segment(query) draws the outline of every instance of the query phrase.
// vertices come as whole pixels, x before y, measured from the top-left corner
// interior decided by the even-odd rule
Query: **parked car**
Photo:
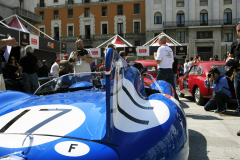
[[[147,72],[145,73],[151,74],[156,81],[157,73],[158,73],[157,70],[157,62],[154,60],[135,60],[135,62],[141,63],[143,65],[147,67]]]
[[[228,67],[224,65],[226,65],[226,62],[218,61],[204,61],[202,62],[194,63],[187,74],[178,78],[178,83],[176,89],[177,89],[177,93],[179,97],[183,97],[185,95],[194,97],[196,104],[200,105],[204,105],[206,100],[212,98],[213,94],[213,90],[210,88],[206,88],[205,85],[205,81],[207,77],[208,72],[211,67],[217,67],[220,71],[223,76],[228,69]],[[235,94],[233,93],[231,98],[235,98]]]
[[[14,91],[8,91],[0,92],[0,159],[37,160],[46,160],[59,159],[63,160],[80,159],[87,160],[94,159],[103,160],[128,159],[151,160],[160,159],[177,160],[175,159],[187,160],[189,152],[189,140],[185,114],[180,104],[172,97],[164,93],[166,89],[172,89],[163,87],[158,91],[161,93],[153,93],[147,97],[143,98],[142,82],[141,75],[135,67],[128,65],[112,48],[108,48],[106,55],[106,72],[96,72],[72,73],[52,80],[40,86],[33,96],[25,93]],[[156,88],[159,88],[158,83],[154,82]]]

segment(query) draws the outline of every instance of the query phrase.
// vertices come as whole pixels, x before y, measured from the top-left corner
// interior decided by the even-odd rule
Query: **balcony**
[[[184,27],[201,26],[207,26],[224,25],[235,25],[238,21],[239,23],[240,19],[232,19],[232,21],[228,21],[228,23],[226,20],[222,19],[218,19],[216,20],[200,21],[201,20],[197,21],[182,21],[180,26],[179,23],[180,25],[180,23],[176,21],[168,22],[163,22],[163,28],[166,29],[177,28]]]
[[[14,7],[14,14],[17,14],[18,15],[27,21],[28,21],[35,24],[37,23],[41,23],[42,21],[42,17],[39,15],[27,10],[19,8],[20,7],[16,7],[15,9]]]
[[[91,3],[91,0],[82,0],[82,3]]]
[[[70,5],[74,4],[74,0],[66,0],[65,3],[66,5]]]

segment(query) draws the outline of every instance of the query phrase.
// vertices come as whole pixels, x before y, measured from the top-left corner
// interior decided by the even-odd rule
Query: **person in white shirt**
[[[158,48],[157,53],[154,53],[154,58],[156,61],[158,65],[158,69],[157,80],[162,80],[166,81],[171,84],[174,89],[175,93],[175,97],[178,101],[179,100],[177,94],[176,95],[176,90],[174,80],[174,74],[172,68],[174,60],[173,52],[171,48],[167,45],[166,44],[167,39],[166,36],[161,35],[159,38],[159,43],[160,47]]]
[[[93,56],[90,50],[83,49],[83,41],[80,39],[76,41],[75,44],[77,50],[71,52],[69,60],[71,62],[73,62],[74,68],[74,73],[89,72],[91,72],[90,63],[93,63],[94,61]]]
[[[192,65],[193,59],[193,57],[190,57],[190,61],[188,63],[188,69],[190,70]]]
[[[189,67],[188,66],[189,60],[186,60],[185,64],[184,62],[184,74],[188,72],[189,71]]]
[[[59,75],[59,67],[60,59],[56,59],[56,61],[52,66],[50,71],[50,75],[56,77],[60,76]]]

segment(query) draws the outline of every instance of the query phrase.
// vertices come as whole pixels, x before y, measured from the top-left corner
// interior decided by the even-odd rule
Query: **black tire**
[[[179,98],[180,97],[184,97],[184,94],[180,92],[180,88],[178,83],[176,86],[176,92]]]
[[[194,93],[194,98],[197,105],[204,105],[205,103],[205,98],[202,97],[199,87],[196,87]]]

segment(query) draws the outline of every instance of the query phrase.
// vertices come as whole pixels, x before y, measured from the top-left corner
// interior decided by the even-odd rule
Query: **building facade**
[[[231,44],[233,40],[237,39],[236,27],[236,23],[240,21],[240,0],[147,0],[146,3],[146,41],[150,40],[156,35],[162,32],[164,32],[171,37],[183,45],[188,45],[188,54],[186,58],[193,57],[197,54],[201,55],[202,60],[207,60],[215,55],[218,55],[219,59],[223,61],[223,56],[226,51],[229,51]]]
[[[30,0],[0,0],[0,20],[3,20],[3,23],[8,24],[12,21],[13,17],[8,19],[7,18],[15,14],[19,16],[28,22],[32,25],[42,22],[41,17],[37,14],[34,13],[34,1]],[[22,24],[24,24],[27,29],[32,33],[36,32],[35,31],[35,29],[28,24],[23,21],[20,20]]]
[[[39,29],[56,40],[67,42],[67,52],[68,54],[75,49],[75,41],[79,38],[83,40],[86,48],[94,48],[101,44],[116,34],[118,34],[121,36],[133,45],[141,45],[145,43],[145,0],[127,0],[129,1],[121,0],[51,0],[35,0],[35,13],[41,15],[43,22],[35,26]],[[36,33],[41,36],[45,36],[40,33]]]

